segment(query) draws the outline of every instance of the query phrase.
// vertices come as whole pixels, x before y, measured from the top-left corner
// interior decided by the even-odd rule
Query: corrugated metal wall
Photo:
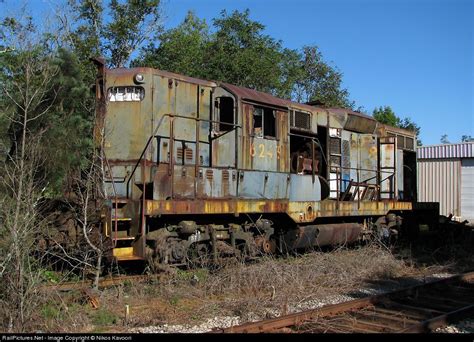
[[[460,216],[461,174],[461,164],[460,160],[448,160],[444,159],[430,160],[418,160],[417,166],[418,202],[440,202],[440,214],[448,216],[450,214],[456,216]]]
[[[473,157],[468,159],[462,159],[462,169],[461,174],[462,178],[461,180],[462,184],[461,191],[461,214],[462,220],[466,219],[472,222],[474,221],[474,161]]]

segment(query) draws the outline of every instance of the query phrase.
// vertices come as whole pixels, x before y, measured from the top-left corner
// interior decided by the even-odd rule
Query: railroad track
[[[464,274],[398,290],[393,292],[364,298],[283,316],[275,318],[211,331],[225,333],[261,333],[270,332],[307,333],[400,333],[429,332],[466,317],[474,317],[474,271]]]
[[[122,276],[118,276],[112,277],[100,278],[99,283],[99,288],[104,288],[118,285],[123,283],[127,281],[133,282],[146,281],[157,277],[158,275],[126,275]],[[86,288],[90,288],[93,284],[93,280],[87,280],[89,281],[63,282],[56,284],[49,284],[40,286],[40,289],[54,290],[59,291],[65,291],[80,290]]]

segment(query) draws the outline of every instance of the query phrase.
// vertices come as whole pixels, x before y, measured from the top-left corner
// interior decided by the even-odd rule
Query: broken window
[[[255,107],[253,113],[253,132],[256,137],[263,137],[263,108],[261,108]]]
[[[272,108],[258,107],[254,107],[253,116],[253,132],[256,137],[265,137],[276,138],[276,117],[275,112]]]
[[[234,119],[234,101],[232,97],[226,97],[224,96],[219,98],[219,131],[224,132],[229,131],[233,129]]]

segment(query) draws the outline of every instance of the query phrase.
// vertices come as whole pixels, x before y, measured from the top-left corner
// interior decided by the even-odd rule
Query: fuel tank
[[[288,251],[333,245],[340,245],[355,242],[361,234],[363,226],[357,223],[343,223],[339,224],[309,225],[287,232],[284,236],[284,242]]]

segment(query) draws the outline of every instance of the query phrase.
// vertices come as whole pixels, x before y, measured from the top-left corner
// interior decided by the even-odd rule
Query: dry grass
[[[53,296],[46,301],[46,308],[38,321],[43,322],[41,330],[78,332],[91,331],[126,331],[129,327],[147,326],[165,324],[185,324],[196,325],[210,318],[218,316],[239,316],[243,321],[260,317],[269,317],[294,310],[301,304],[313,301],[320,302],[332,296],[351,294],[360,289],[387,279],[410,279],[422,277],[452,269],[452,265],[449,260],[445,263],[420,263],[409,248],[405,248],[402,254],[395,256],[387,249],[376,244],[368,246],[336,249],[328,252],[315,252],[284,258],[267,257],[254,264],[230,263],[218,269],[177,270],[159,279],[145,283],[127,283],[101,291],[99,295],[100,309],[92,309],[78,292]],[[130,313],[129,321],[125,322],[125,305],[129,305]]]
[[[352,249],[341,248],[328,253],[315,252],[288,258],[276,258],[268,257],[255,264],[232,264],[213,271],[201,269],[186,271],[178,271],[173,275],[153,284],[127,284],[103,292],[101,302],[109,310],[123,317],[125,304],[131,305],[131,318],[129,324],[133,326],[156,325],[165,323],[172,324],[196,324],[208,318],[223,315],[241,316],[244,321],[256,316],[264,317],[273,315],[277,312],[287,312],[291,306],[311,300],[322,300],[328,296],[348,293],[361,286],[368,280],[382,279],[408,276],[415,271],[403,262],[398,260],[387,250],[376,245]]]

